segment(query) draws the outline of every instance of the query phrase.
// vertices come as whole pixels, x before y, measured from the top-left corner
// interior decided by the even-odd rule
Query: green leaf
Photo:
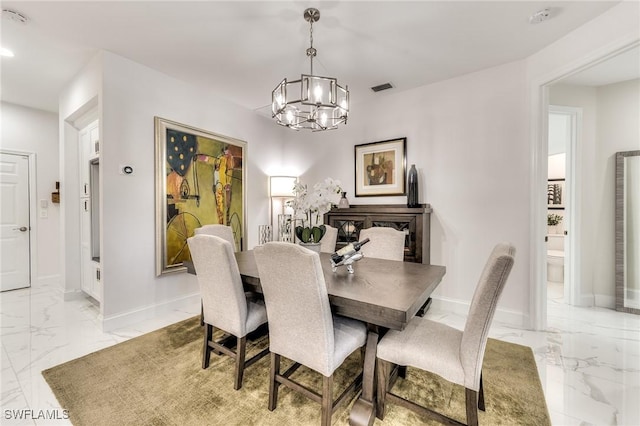
[[[306,228],[303,228],[300,239],[304,242],[306,243],[310,242],[311,238],[311,229],[308,227],[304,227]]]
[[[316,242],[320,242],[320,241],[326,232],[326,226],[322,225],[318,227],[314,227],[310,230],[313,236],[313,241]]]

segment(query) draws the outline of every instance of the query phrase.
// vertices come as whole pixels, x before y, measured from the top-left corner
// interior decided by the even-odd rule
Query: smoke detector
[[[14,10],[8,9],[2,9],[2,18],[21,24],[25,24],[29,21],[28,17]]]
[[[537,24],[543,22],[551,18],[551,12],[550,8],[546,8],[536,12],[532,15],[530,16],[529,21],[530,24]]]

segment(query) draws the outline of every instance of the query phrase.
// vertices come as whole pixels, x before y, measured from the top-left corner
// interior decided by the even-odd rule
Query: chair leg
[[[269,397],[268,408],[271,412],[276,408],[278,395],[278,390],[279,384],[276,380],[276,376],[280,374],[280,355],[272,352],[271,353],[270,371],[269,384]]]
[[[211,350],[209,343],[212,339],[213,333],[213,327],[209,324],[205,324],[204,329],[204,338],[203,353],[202,368],[204,369],[208,368],[210,360]]]
[[[235,358],[235,378],[234,389],[237,390],[242,387],[243,374],[244,370],[246,350],[246,336],[241,338],[237,338],[236,353]]]
[[[203,326],[204,324],[204,318],[203,307],[203,303],[201,299],[201,306],[200,321],[200,325]]]
[[[465,391],[466,400],[466,404],[467,426],[478,426],[478,413],[477,409],[478,405],[478,392],[474,391],[470,389],[466,388]]]
[[[385,409],[386,395],[388,388],[388,384],[390,373],[392,369],[392,363],[377,358],[377,376],[378,378],[377,395],[376,416],[381,420],[383,420],[385,415]]]
[[[321,409],[321,426],[331,426],[333,402],[333,373],[330,377],[323,376],[322,406]]]
[[[482,373],[481,371],[480,380],[479,394],[478,405],[478,409],[485,411],[485,404],[484,397],[483,384]]]

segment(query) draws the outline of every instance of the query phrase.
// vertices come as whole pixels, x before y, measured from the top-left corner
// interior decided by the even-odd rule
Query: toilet
[[[564,283],[564,234],[549,234],[547,237],[547,280],[553,282]]]

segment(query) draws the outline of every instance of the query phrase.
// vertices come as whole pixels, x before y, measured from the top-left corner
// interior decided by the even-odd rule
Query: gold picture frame
[[[246,192],[244,186],[246,179],[246,142],[161,118],[154,117],[156,157],[156,275],[186,271],[183,262],[191,258],[186,240],[193,235],[194,229],[207,224],[224,224],[232,227],[237,252],[244,249],[246,213]]]
[[[387,196],[406,195],[406,138],[399,138],[384,141],[355,145],[355,197],[372,196]]]

